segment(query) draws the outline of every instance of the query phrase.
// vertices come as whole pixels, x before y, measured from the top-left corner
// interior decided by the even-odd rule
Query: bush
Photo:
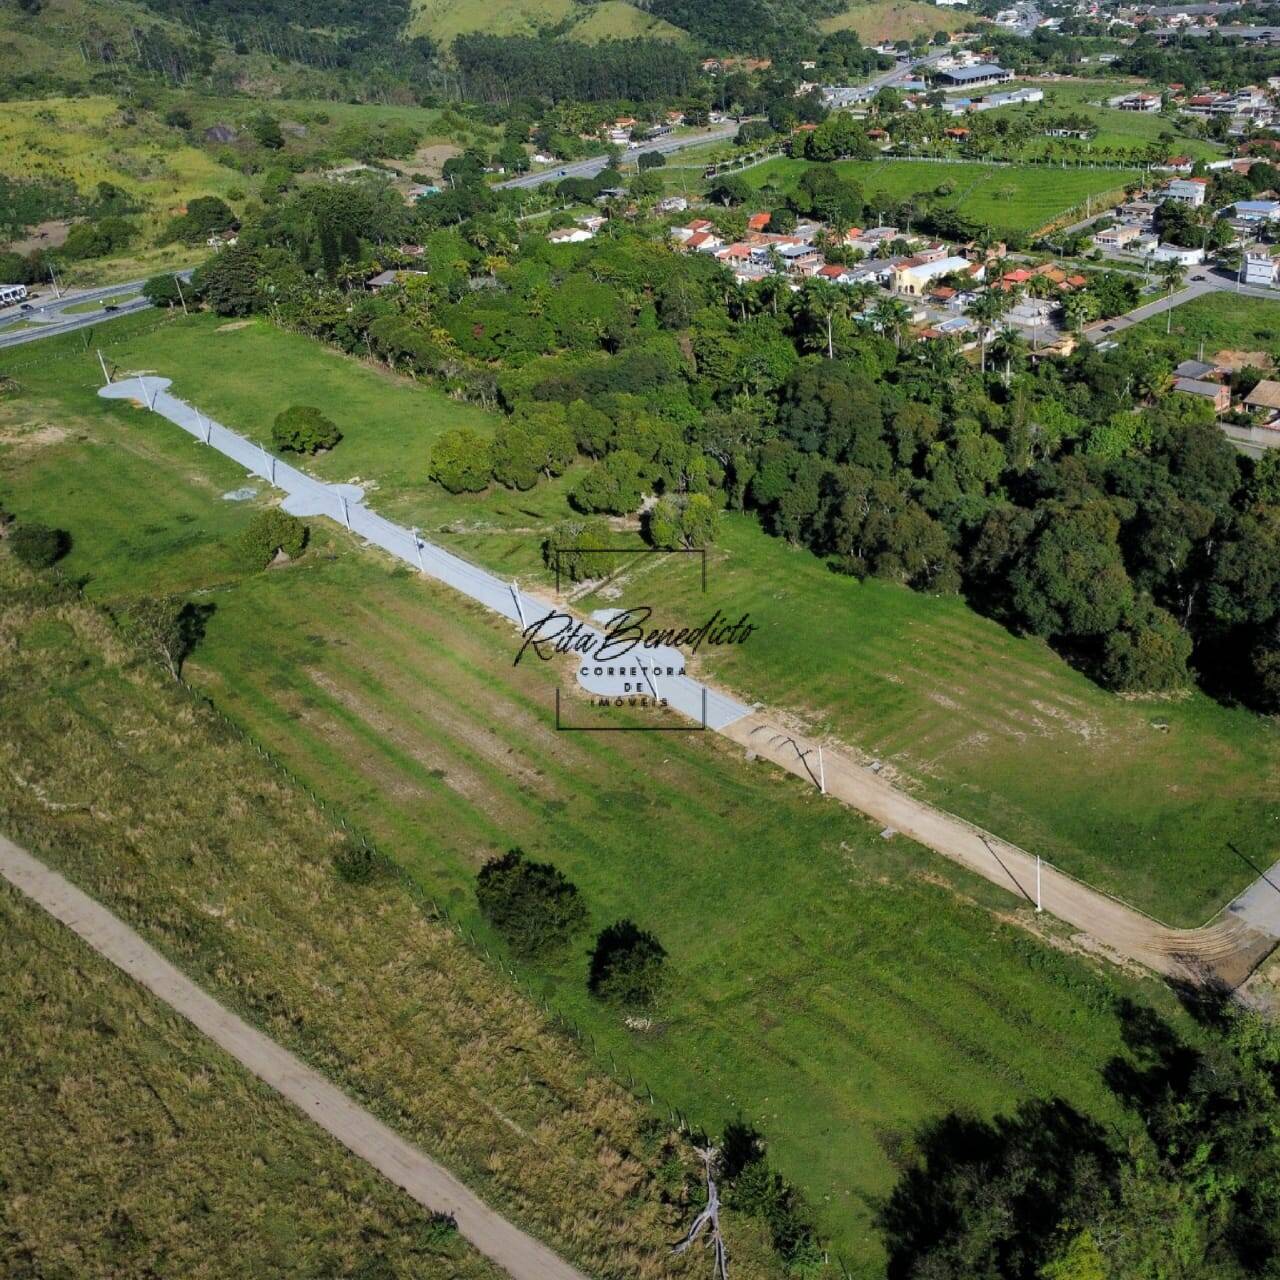
[[[177,277],[170,272],[150,277],[144,284],[142,294],[154,306],[163,306],[172,307],[181,303],[182,297]]]
[[[451,493],[479,492],[487,488],[492,470],[493,458],[491,442],[470,428],[461,428],[445,432],[436,442],[431,452],[430,477]]]
[[[547,567],[565,576],[572,582],[608,577],[621,565],[622,555],[609,549],[612,535],[607,522],[599,518],[570,517],[554,526],[542,546],[543,559]]]
[[[333,859],[335,871],[341,880],[349,884],[364,884],[373,880],[380,868],[381,860],[379,856],[371,847],[348,840],[342,846],[335,854]]]
[[[43,569],[51,566],[68,553],[71,545],[70,535],[65,531],[34,523],[19,526],[11,533],[8,540],[13,553],[20,563],[31,569]]]
[[[281,551],[290,558],[300,554],[307,542],[308,528],[302,521],[278,508],[273,508],[256,513],[240,536],[237,546],[237,557],[245,567],[255,570],[264,569]]]
[[[605,928],[598,936],[591,958],[587,986],[592,995],[608,1002],[631,1007],[649,1005],[655,1000],[664,985],[666,952],[655,937],[626,918]]]
[[[476,893],[481,912],[516,950],[531,955],[544,953],[562,945],[585,924],[587,914],[579,890],[552,864],[526,861],[522,850],[514,848],[501,857],[488,861],[477,875]]]
[[[318,450],[331,448],[341,440],[342,434],[336,425],[314,406],[297,405],[281,411],[273,422],[272,438],[276,448],[314,455]]]

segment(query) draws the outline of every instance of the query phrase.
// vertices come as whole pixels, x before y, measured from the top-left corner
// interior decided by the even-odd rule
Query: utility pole
[[[181,279],[175,271],[173,277],[177,286],[184,315],[189,315],[189,313],[182,288]]]
[[[350,520],[347,500],[345,496],[340,494],[339,496],[344,524],[348,531],[351,531],[351,524]]]
[[[1036,856],[1036,912],[1039,913],[1043,911],[1042,902],[1042,886],[1041,865],[1042,861],[1040,855]]]
[[[412,530],[412,534],[417,562],[420,572],[425,573],[422,554],[422,545],[416,525]]]
[[[523,607],[521,594],[518,585],[517,581],[513,579],[510,586],[521,624],[522,630],[527,629],[527,623]]]
[[[49,267],[49,271],[55,292],[55,298],[60,300],[62,294],[57,279],[53,264],[50,262]]]
[[[105,384],[110,385],[112,381],[109,371],[104,358],[99,348],[97,353],[105,380]]]
[[[817,748],[818,753],[819,775],[819,781],[820,791],[823,795],[827,794],[825,782],[825,772],[822,748],[820,743]]]

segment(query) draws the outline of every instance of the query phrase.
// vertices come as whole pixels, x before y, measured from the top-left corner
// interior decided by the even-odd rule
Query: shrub
[[[591,958],[588,979],[588,990],[597,998],[624,1006],[642,1006],[652,1004],[664,985],[666,952],[655,937],[625,918],[607,927],[598,936]]]
[[[9,537],[9,543],[15,556],[22,564],[31,569],[43,569],[52,566],[70,550],[71,538],[67,532],[40,524],[34,523],[18,526]]]
[[[333,860],[335,871],[341,880],[349,884],[362,884],[370,882],[375,876],[380,868],[380,856],[370,847],[347,839],[335,854]]]
[[[544,542],[542,548],[544,563],[574,583],[593,578],[604,578],[616,571],[622,561],[621,553],[609,550],[612,535],[607,522],[599,518],[572,517],[555,525]]]
[[[282,550],[287,557],[297,556],[307,544],[308,528],[302,521],[278,508],[270,508],[256,513],[240,536],[237,546],[237,557],[245,567],[256,570],[264,569]]]
[[[314,455],[318,450],[332,448],[342,438],[342,434],[336,425],[314,406],[296,405],[282,411],[275,418],[272,431],[273,442],[277,448]]]
[[[527,861],[521,849],[513,848],[502,857],[488,861],[478,872],[476,890],[480,911],[517,951],[532,955],[543,953],[561,945],[585,923],[587,914],[579,890],[552,864]]]
[[[488,486],[493,464],[492,444],[473,429],[461,428],[445,432],[436,442],[431,452],[430,477],[452,493],[480,492]]]

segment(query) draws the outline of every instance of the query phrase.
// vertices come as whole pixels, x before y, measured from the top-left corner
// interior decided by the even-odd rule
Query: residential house
[[[1267,250],[1259,248],[1245,252],[1243,263],[1243,280],[1245,284],[1266,287],[1274,287],[1276,283],[1276,261]]]
[[[1248,222],[1265,222],[1273,219],[1280,218],[1280,201],[1274,200],[1241,200],[1231,206],[1233,218]]]
[[[1169,182],[1160,193],[1163,198],[1175,200],[1195,208],[1202,206],[1206,197],[1208,180],[1204,178],[1179,178]]]
[[[683,241],[683,247],[686,251],[712,253],[723,247],[724,242],[719,236],[709,231],[700,231]]]
[[[1092,234],[1094,244],[1100,247],[1116,249],[1123,248],[1139,237],[1141,233],[1139,226],[1128,224],[1118,224]]]
[[[594,233],[586,228],[579,226],[551,230],[547,235],[547,240],[554,244],[571,244],[585,242],[594,238]]]
[[[1230,408],[1230,389],[1225,385],[1217,382],[1203,381],[1190,378],[1176,378],[1174,382],[1174,391],[1201,398],[1210,402],[1216,415],[1224,413]]]
[[[1260,413],[1269,420],[1274,420],[1280,411],[1280,382],[1265,379],[1258,382],[1243,401],[1244,408]]]
[[[400,269],[389,269],[379,273],[369,279],[366,283],[366,288],[375,293],[389,286],[400,283],[406,278],[412,276],[425,276],[430,273],[423,271]]]
[[[1188,359],[1181,362],[1173,369],[1174,378],[1184,378],[1203,381],[1220,381],[1223,370],[1217,364],[1200,360]]]
[[[1120,96],[1110,99],[1108,105],[1119,110],[1149,113],[1159,111],[1161,107],[1161,100],[1160,95],[1147,92],[1138,92]]]
[[[684,196],[673,195],[665,197],[657,202],[655,208],[658,213],[664,213],[682,212],[688,210],[688,201]]]
[[[748,231],[760,232],[765,230],[771,220],[772,214],[767,211],[755,212],[747,218],[747,227]]]
[[[1204,248],[1191,248],[1163,243],[1159,243],[1145,255],[1153,262],[1172,262],[1184,267],[1201,265],[1205,260],[1206,254]]]
[[[674,226],[668,231],[671,238],[687,242],[693,235],[713,229],[714,224],[710,220],[704,219],[694,219],[686,224]]]

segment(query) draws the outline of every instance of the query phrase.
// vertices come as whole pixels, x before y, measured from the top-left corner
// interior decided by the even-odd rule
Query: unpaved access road
[[[84,940],[93,950],[142,985],[360,1158],[369,1163],[428,1210],[452,1214],[464,1239],[517,1280],[586,1280],[583,1274],[490,1208],[442,1166],[410,1144],[290,1052],[243,1021],[186,977],[115,914],[0,834],[0,875]]]

